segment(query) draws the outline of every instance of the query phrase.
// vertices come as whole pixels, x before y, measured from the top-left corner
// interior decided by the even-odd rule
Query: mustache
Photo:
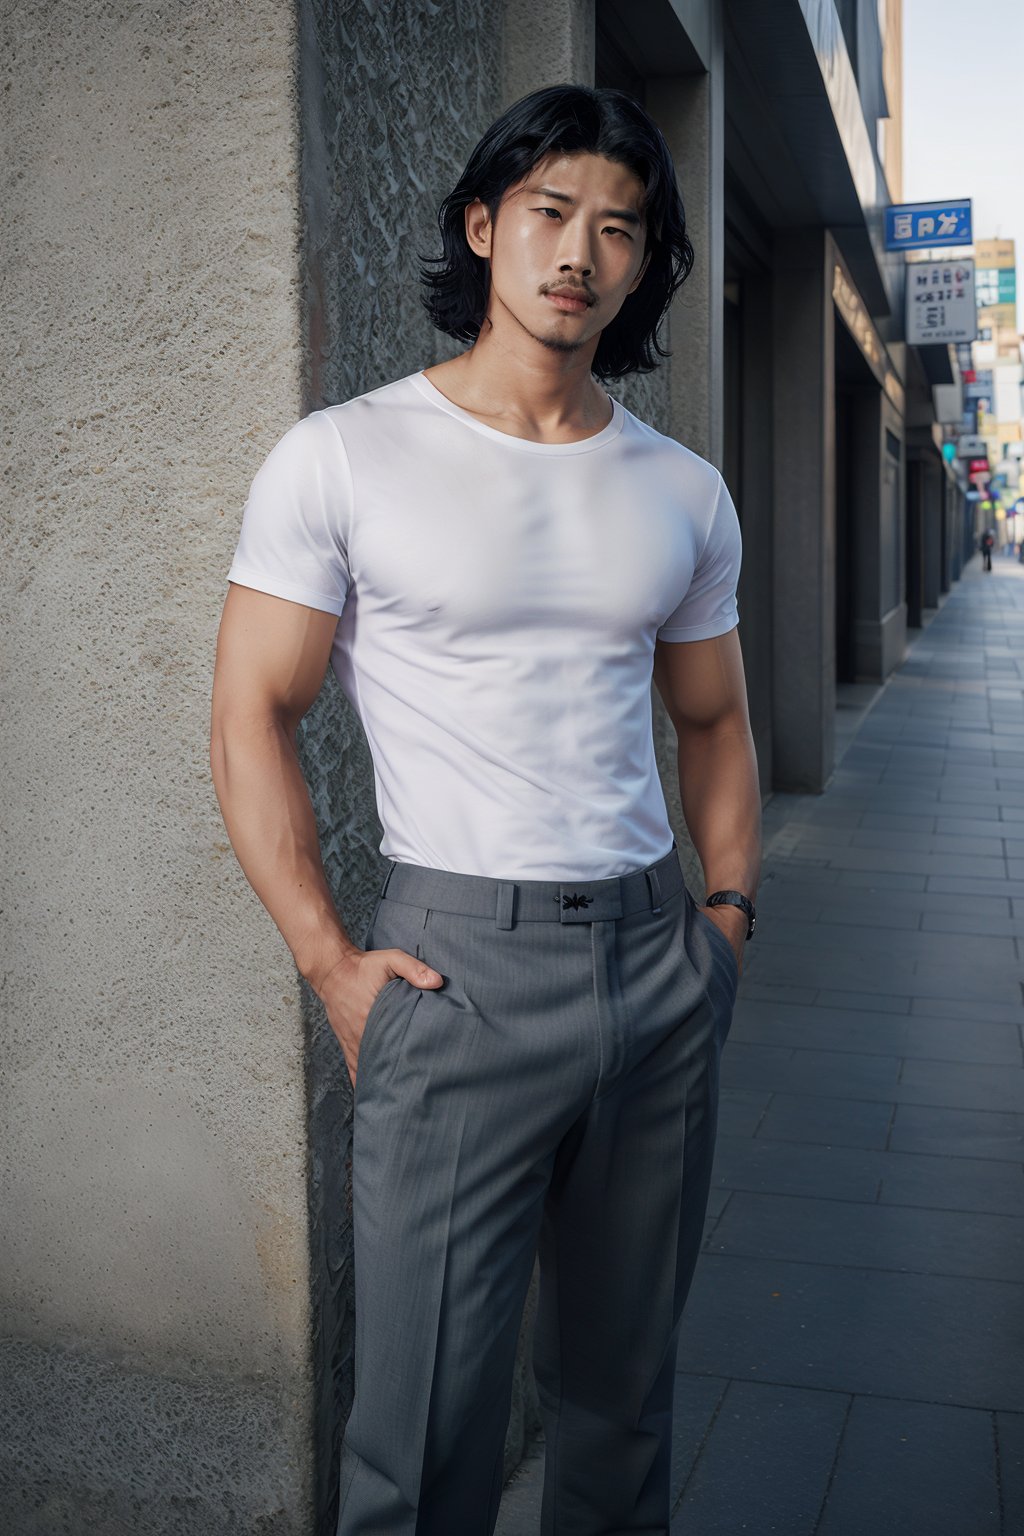
[[[563,284],[553,285],[542,291],[546,294],[551,294],[557,296],[566,296],[582,300],[591,305],[596,301],[594,297],[586,288],[564,282]]]

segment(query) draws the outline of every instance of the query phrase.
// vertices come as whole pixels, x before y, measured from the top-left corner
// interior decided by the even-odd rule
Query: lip
[[[568,313],[581,313],[590,307],[590,301],[584,297],[568,292],[554,292],[550,291],[545,294],[546,298],[562,311]]]

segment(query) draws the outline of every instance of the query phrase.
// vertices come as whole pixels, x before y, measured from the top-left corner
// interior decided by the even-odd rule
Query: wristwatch
[[[748,929],[745,937],[748,941],[754,932],[756,917],[755,905],[741,892],[733,890],[721,890],[706,896],[705,906],[713,906],[726,904],[738,906],[744,911],[748,918]]]

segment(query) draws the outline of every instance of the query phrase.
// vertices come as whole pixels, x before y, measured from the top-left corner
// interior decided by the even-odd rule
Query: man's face
[[[507,189],[494,222],[479,199],[466,208],[466,230],[471,249],[491,262],[491,283],[487,314],[496,328],[519,327],[546,348],[572,353],[588,345],[595,351],[599,334],[614,318],[628,294],[638,287],[646,267],[645,252],[646,224],[642,209],[643,185],[631,170],[602,156],[582,153],[546,157],[524,178]],[[566,298],[558,290],[570,290]]]

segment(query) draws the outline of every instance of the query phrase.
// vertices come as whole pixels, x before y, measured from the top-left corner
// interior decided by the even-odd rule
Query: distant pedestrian
[[[983,569],[990,572],[992,569],[992,552],[995,542],[994,532],[990,529],[986,529],[981,536],[980,541],[980,545],[983,556]]]

